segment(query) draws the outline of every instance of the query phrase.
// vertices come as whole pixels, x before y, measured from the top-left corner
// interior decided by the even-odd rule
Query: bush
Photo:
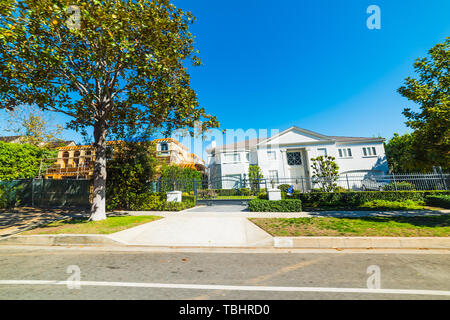
[[[430,195],[428,196],[427,196],[425,201],[427,205],[443,208],[450,209],[450,195]]]
[[[248,206],[250,211],[255,212],[298,212],[302,211],[302,204],[301,200],[296,199],[288,200],[284,200],[272,201],[259,199],[256,199],[249,201]]]
[[[400,201],[410,200],[417,201],[425,201],[426,197],[430,195],[449,195],[450,191],[370,191],[368,192],[352,192],[330,193],[319,192],[303,193],[295,193],[294,197],[301,200],[304,207],[322,208],[333,207],[352,208],[356,208],[367,202],[375,200]]]
[[[215,190],[209,189],[205,189],[207,190],[198,190],[198,196],[204,199],[211,199],[217,197],[217,192]]]
[[[20,205],[20,196],[18,196],[22,193],[20,191],[22,190],[21,186],[17,187],[11,186],[5,184],[1,184],[0,187],[0,209],[11,209]]]
[[[252,193],[250,189],[248,188],[240,188],[238,192],[239,192],[239,195],[244,196],[250,196]]]
[[[281,192],[287,193],[289,188],[290,188],[290,185],[288,184],[282,184],[277,187],[280,191],[281,189]]]
[[[413,184],[408,182],[402,181],[403,182],[398,182],[395,184],[392,182],[388,184],[383,187],[384,191],[391,191],[400,190],[404,191],[409,190],[415,190],[414,186]]]

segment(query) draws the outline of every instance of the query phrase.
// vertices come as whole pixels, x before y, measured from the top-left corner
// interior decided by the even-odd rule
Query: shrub
[[[20,202],[20,196],[22,188],[21,186],[18,187],[10,186],[6,184],[1,184],[0,187],[0,209],[11,209],[17,206],[19,206]]]
[[[426,204],[432,206],[443,208],[450,209],[450,195],[430,195],[426,197]]]
[[[252,193],[250,189],[248,188],[240,188],[238,192],[240,194],[238,195],[245,196],[250,196]]]
[[[250,211],[255,212],[300,212],[302,209],[302,204],[301,200],[296,199],[288,200],[282,200],[274,201],[258,199],[253,200],[249,201],[248,206]]]
[[[258,199],[267,200],[268,198],[268,194],[266,192],[262,192],[258,194],[257,197]]]
[[[375,200],[400,201],[410,200],[417,201],[425,201],[427,195],[441,195],[450,194],[450,191],[370,191],[368,192],[352,192],[330,193],[319,192],[303,193],[294,194],[295,198],[302,200],[303,206],[308,207],[322,208],[331,207],[356,208],[367,202]]]
[[[394,182],[392,182],[388,184],[383,187],[384,191],[391,191],[400,190],[404,191],[409,190],[415,190],[415,189],[413,184],[408,182],[402,181],[403,182],[398,182],[394,184]]]
[[[281,189],[281,192],[287,193],[289,188],[290,188],[290,185],[288,184],[282,184],[277,187],[280,191]]]
[[[209,189],[205,189],[207,190],[198,190],[198,196],[204,199],[211,199],[217,197],[217,192],[215,190]]]

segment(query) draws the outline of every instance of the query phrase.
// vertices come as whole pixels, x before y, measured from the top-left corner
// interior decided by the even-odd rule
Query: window
[[[364,147],[363,150],[363,155],[366,156],[375,156],[376,154],[376,148],[374,147]]]
[[[164,142],[160,144],[160,150],[163,151],[168,151],[169,149],[168,143]]]
[[[278,183],[278,171],[276,170],[269,170],[269,182],[273,183],[271,182],[273,181],[274,183]]]
[[[302,165],[301,156],[300,152],[288,152],[287,155],[287,161],[288,165],[294,166],[297,165]]]
[[[276,152],[274,151],[267,151],[267,154],[268,160],[276,160]]]
[[[338,149],[339,157],[342,158],[348,158],[352,157],[352,153],[351,148],[346,148],[342,149]]]
[[[327,149],[325,148],[318,148],[317,151],[318,156],[327,156]]]
[[[238,153],[225,153],[224,156],[225,162],[240,162],[240,154]]]
[[[250,154],[248,151],[246,154],[246,161],[249,162],[250,160]]]

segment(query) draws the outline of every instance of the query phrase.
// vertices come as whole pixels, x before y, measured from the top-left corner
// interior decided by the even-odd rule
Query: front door
[[[304,190],[304,183],[303,179],[304,175],[304,167],[301,150],[293,150],[291,151],[287,151],[286,154],[287,170],[290,178],[288,184],[294,185],[295,190]]]

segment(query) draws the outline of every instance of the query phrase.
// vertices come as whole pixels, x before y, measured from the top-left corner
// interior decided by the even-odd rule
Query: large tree
[[[191,61],[195,65],[201,64],[193,45],[194,39],[188,28],[194,18],[191,13],[178,9],[167,0],[119,0],[115,1],[99,0],[76,1],[72,0],[1,0],[0,9],[0,108],[14,109],[23,104],[35,104],[43,110],[61,112],[74,118],[68,124],[68,128],[78,130],[93,126],[95,151],[94,190],[91,220],[105,219],[106,145],[107,134],[121,126],[135,127],[149,124],[168,135],[175,129],[185,127],[191,129],[196,121],[202,121],[202,129],[219,126],[216,118],[208,114],[199,106],[195,92],[191,88],[186,62]]]
[[[415,111],[411,108],[406,108],[403,113],[408,119],[406,123],[410,128],[414,129],[412,136],[415,149],[421,151],[416,154],[417,160],[430,166],[441,166],[450,170],[450,75],[449,71],[450,65],[450,37],[448,37],[444,43],[438,44],[429,50],[429,57],[417,59],[414,65],[415,71],[419,77],[415,78],[409,77],[405,79],[404,85],[398,90],[400,94],[417,104],[421,110]]]

